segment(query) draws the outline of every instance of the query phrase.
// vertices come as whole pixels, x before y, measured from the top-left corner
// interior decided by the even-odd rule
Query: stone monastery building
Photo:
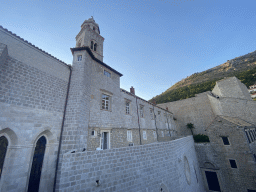
[[[218,81],[213,91],[206,92],[189,99],[157,105],[151,103],[135,95],[135,91],[132,86],[129,92],[120,88],[120,78],[122,74],[103,62],[103,43],[104,39],[100,34],[99,26],[92,17],[81,24],[81,29],[76,38],[76,46],[70,49],[74,59],[72,65],[68,65],[16,35],[0,26],[0,191],[7,192],[50,192],[54,191],[59,192],[77,191],[82,192],[109,192],[113,191],[132,192],[182,192],[227,191],[256,192],[256,133],[255,126],[256,104],[251,98],[245,86],[239,80],[234,77]],[[187,123],[191,123],[195,126],[194,134],[203,134],[209,137],[210,143],[194,143],[191,133],[186,127]]]

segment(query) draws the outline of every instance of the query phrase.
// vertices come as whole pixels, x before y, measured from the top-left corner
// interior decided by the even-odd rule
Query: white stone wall
[[[139,146],[88,152],[68,153],[64,154],[61,170],[61,176],[58,183],[56,192],[65,191],[134,191],[139,192],[145,191],[152,192],[161,191],[161,187],[165,191],[173,191],[177,192],[192,191],[203,192],[204,191],[203,183],[198,164],[192,137],[191,136],[167,142],[157,143]],[[188,164],[186,164],[186,159],[188,160]],[[99,185],[95,182],[98,181]]]

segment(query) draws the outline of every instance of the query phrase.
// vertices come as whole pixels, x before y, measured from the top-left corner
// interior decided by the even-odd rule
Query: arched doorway
[[[38,192],[39,190],[40,180],[42,168],[45,151],[46,145],[46,138],[43,136],[37,141],[36,146],[34,153],[31,170],[30,175],[28,188],[28,192]]]
[[[1,179],[1,175],[3,168],[4,162],[7,150],[8,145],[8,141],[6,137],[5,136],[1,136],[0,139],[0,177]]]

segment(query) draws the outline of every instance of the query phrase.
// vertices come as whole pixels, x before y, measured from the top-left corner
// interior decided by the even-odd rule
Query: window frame
[[[112,104],[111,100],[112,96],[108,94],[104,93],[101,93],[101,110],[110,111],[111,111],[111,106]],[[105,99],[102,97],[104,96],[108,97],[108,100]],[[106,102],[108,104],[108,107],[106,110]],[[104,102],[104,108],[103,105],[103,100]],[[107,102],[108,101],[108,103]]]
[[[132,130],[127,130],[127,140],[128,142],[132,142],[133,138],[132,140]],[[128,133],[129,133],[129,134],[128,135]]]
[[[139,108],[139,114],[140,118],[144,118],[144,105],[141,105],[140,103]]]
[[[103,75],[109,78],[111,78],[112,75],[111,72],[107,71],[109,70],[104,69],[103,71]]]
[[[147,140],[147,132],[145,131],[144,130],[142,136],[143,134],[143,140]]]
[[[154,112],[153,108],[150,108],[150,114],[151,120],[154,120]]]
[[[131,113],[131,107],[130,106],[131,102],[129,100],[125,100],[125,113],[126,115],[130,115]],[[127,106],[127,104],[128,104],[128,105]]]
[[[235,159],[229,159],[230,167],[234,169],[237,169],[238,168],[237,163]],[[232,160],[233,163],[231,163]],[[232,166],[234,166],[235,164],[235,167]],[[232,164],[233,164],[234,165],[232,165]]]
[[[77,61],[82,61],[82,55],[77,55]]]
[[[229,140],[228,136],[221,136],[223,144],[226,146],[230,146],[231,145]],[[226,138],[228,143],[229,144],[225,144],[224,138]]]
[[[91,135],[92,137],[96,137],[97,135],[97,131],[95,130],[91,130]],[[93,133],[93,134],[92,135],[92,133]]]
[[[153,138],[156,139],[157,139],[157,135],[156,131],[153,131]]]

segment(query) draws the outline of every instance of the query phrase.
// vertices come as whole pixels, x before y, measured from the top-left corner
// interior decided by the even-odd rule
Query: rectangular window
[[[96,136],[96,131],[94,129],[91,133],[92,136]]]
[[[143,140],[147,140],[147,135],[146,131],[143,131]]]
[[[151,119],[154,119],[153,109],[151,107],[150,109],[150,115]]]
[[[222,137],[222,138],[224,145],[230,145],[228,138],[229,137]]]
[[[249,143],[251,143],[250,138],[248,134],[248,131],[245,131],[246,135],[247,138]]]
[[[103,94],[102,95],[102,107],[101,108],[105,110],[110,110],[110,96]]]
[[[142,105],[140,105],[139,112],[141,118],[145,117],[144,116],[144,106]]]
[[[164,137],[164,131],[161,131],[162,137]]]
[[[156,131],[153,131],[153,136],[155,140],[157,138]]]
[[[205,173],[208,185],[209,190],[216,191],[221,191],[220,188],[219,182],[218,180],[217,173],[212,171],[205,171]]]
[[[248,131],[250,138],[251,142],[253,142],[253,138],[250,130]]]
[[[127,130],[127,140],[128,142],[132,142],[132,131],[131,130]]]
[[[161,111],[158,111],[158,115],[161,115]]]
[[[235,160],[233,160],[229,159],[231,167],[232,168],[237,168],[237,165]]]
[[[105,70],[104,71],[104,75],[110,78],[111,78],[111,73]]]
[[[77,61],[82,61],[82,55],[78,55],[77,57]]]
[[[247,192],[256,192],[256,190],[253,190],[247,189]]]
[[[130,114],[130,102],[128,101],[126,101],[126,114]]]
[[[104,149],[109,149],[110,148],[110,144],[109,139],[110,139],[109,134],[109,132],[102,132],[101,135],[101,149],[106,150]]]

